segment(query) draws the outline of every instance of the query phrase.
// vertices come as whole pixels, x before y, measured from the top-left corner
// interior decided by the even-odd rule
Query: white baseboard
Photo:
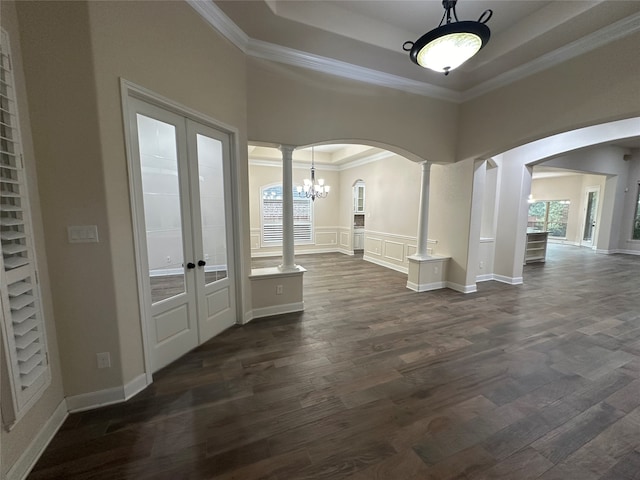
[[[146,388],[151,382],[148,382],[146,373],[144,373],[139,375],[129,382],[124,385],[124,400],[128,400]]]
[[[364,260],[378,265],[384,267],[397,271],[401,273],[408,274],[408,267],[401,266],[379,259],[364,254],[363,259]]]
[[[40,457],[68,416],[66,400],[62,400],[52,415],[47,421],[15,463],[7,473],[6,480],[22,480],[26,478],[33,468]]]
[[[314,254],[323,253],[336,253],[344,251],[336,245],[336,246],[331,248],[311,249],[295,249],[295,256],[302,255]],[[260,258],[269,257],[282,258],[282,254],[279,252],[264,252],[254,251],[250,254],[252,258]]]
[[[616,253],[632,255],[640,255],[640,251],[638,250],[632,250],[620,249],[616,251]]]
[[[413,282],[407,281],[407,288],[414,291],[419,293],[422,292],[431,291],[446,288],[446,282],[436,282],[425,284],[417,284]]]
[[[482,275],[477,275],[476,280],[476,282],[481,282],[494,280],[494,274],[484,274]]]
[[[606,255],[619,254],[640,255],[640,251],[636,250],[617,249],[607,250],[603,250],[597,249],[596,252],[598,254],[604,254]]]
[[[501,275],[494,274],[493,276],[493,280],[503,283],[506,283],[512,285],[519,285],[523,284],[523,277],[509,277]]]
[[[69,413],[74,413],[93,409],[126,401],[148,385],[146,374],[141,374],[125,385],[88,393],[72,396],[66,398],[67,405]]]
[[[453,282],[449,282],[447,281],[446,283],[446,287],[459,292],[467,294],[468,293],[473,293],[477,291],[477,287],[475,284],[471,285],[461,285]]]
[[[250,312],[248,312],[251,316],[250,320],[288,313],[299,312],[304,311],[304,302],[296,302],[294,303],[278,305],[254,309]]]

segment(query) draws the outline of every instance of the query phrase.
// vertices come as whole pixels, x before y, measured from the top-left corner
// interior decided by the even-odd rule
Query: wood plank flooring
[[[603,256],[575,247],[551,245],[547,263],[525,266],[525,285],[511,286],[494,282],[479,283],[479,292],[465,295],[449,290],[418,294],[406,289],[406,276],[341,254],[323,254],[296,258],[305,268],[305,312],[257,320],[243,327],[232,328],[155,375],[155,383],[127,403],[69,416],[28,479],[226,479],[257,480],[332,479],[447,480],[451,479],[632,480],[640,477],[640,257],[624,255]]]

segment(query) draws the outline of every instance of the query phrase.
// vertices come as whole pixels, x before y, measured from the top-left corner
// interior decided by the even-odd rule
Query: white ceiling
[[[186,0],[207,20],[236,45],[250,55],[336,74],[459,102],[513,81],[640,30],[640,0],[554,0],[459,0],[457,6],[458,20],[477,20],[486,9],[492,9],[494,14],[488,22],[492,35],[488,45],[464,65],[447,76],[421,68],[411,62],[401,46],[407,40],[414,41],[438,25],[444,12],[441,0]],[[359,162],[382,155],[381,150],[368,147],[349,145],[316,146],[315,162],[339,169],[352,162]],[[281,155],[256,146],[251,158],[268,160]],[[294,160],[301,162],[310,162],[310,151],[296,150]],[[617,144],[626,148],[640,148],[640,139],[636,138]]]
[[[468,62],[447,76],[426,70],[412,63],[401,45],[406,41],[414,41],[428,31],[438,26],[444,12],[441,0],[311,0],[301,1],[279,0],[222,0],[214,3],[253,46],[248,51],[260,57],[278,51],[279,59],[293,64],[307,55],[323,62],[323,67],[331,73],[332,61],[338,74],[347,65],[361,69],[363,78],[371,71],[402,79],[411,87],[423,86],[426,92],[460,100],[545,68],[640,29],[640,0],[610,0],[604,1],[570,0],[543,1],[539,0],[459,0],[457,6],[458,20],[477,20],[485,9],[493,9],[493,16],[487,23],[493,34],[487,46]],[[208,3],[212,0],[188,0],[192,3]]]

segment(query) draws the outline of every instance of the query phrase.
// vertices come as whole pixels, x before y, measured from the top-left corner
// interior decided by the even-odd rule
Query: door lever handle
[[[188,263],[187,264],[187,269],[191,269],[195,268],[196,265],[194,263],[190,262]]]
[[[202,260],[199,260],[198,263],[197,263],[199,267],[205,266],[206,265],[206,261]]]

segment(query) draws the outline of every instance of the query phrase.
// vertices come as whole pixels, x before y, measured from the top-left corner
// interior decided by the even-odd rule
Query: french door
[[[587,188],[585,203],[586,201],[583,233],[580,245],[592,247],[593,245],[593,236],[595,235],[597,214],[598,203],[599,187],[596,186]]]
[[[150,351],[151,370],[155,372],[235,323],[236,313],[233,262],[233,236],[230,188],[230,139],[228,134],[180,115],[134,98],[129,98],[129,111],[133,193],[136,215],[138,263],[143,286],[143,298],[147,329],[147,347]]]

